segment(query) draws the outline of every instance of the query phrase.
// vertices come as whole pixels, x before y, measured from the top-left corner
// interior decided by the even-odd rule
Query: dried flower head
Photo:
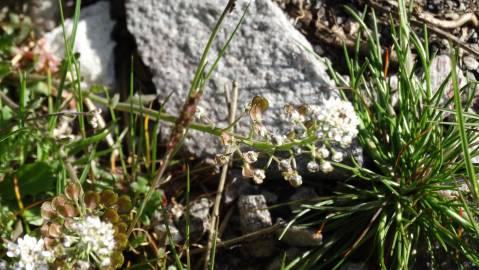
[[[249,151],[245,153],[243,153],[243,159],[246,161],[244,162],[250,163],[248,164],[255,163],[258,159],[258,152],[253,151]]]

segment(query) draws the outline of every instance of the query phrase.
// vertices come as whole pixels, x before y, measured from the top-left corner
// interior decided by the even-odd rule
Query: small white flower
[[[302,185],[302,176],[298,174],[297,173],[296,171],[294,174],[290,176],[288,181],[289,181],[290,184],[294,187],[298,187]]]
[[[346,148],[350,146],[352,142],[353,138],[351,137],[353,136],[347,135],[343,137],[342,138],[342,139],[340,143],[341,145],[341,147]]]
[[[256,184],[262,184],[264,179],[265,179],[265,171],[261,169],[255,169],[253,172],[253,179]]]
[[[91,266],[89,262],[87,261],[77,261],[76,266],[77,266],[79,270],[86,270],[90,269]]]
[[[7,248],[8,248],[7,255],[9,257],[16,258],[20,259],[15,264],[14,269],[37,270],[35,269],[48,270],[48,262],[52,260],[53,257],[51,251],[46,251],[43,239],[38,240],[34,237],[28,236],[30,235],[26,235],[22,238],[18,238],[17,243],[8,243]]]
[[[329,173],[333,171],[334,169],[331,163],[327,161],[323,161],[325,162],[322,162],[320,166],[320,170],[324,173]]]
[[[315,173],[319,171],[319,164],[315,161],[310,161],[309,163],[308,161],[307,167],[308,171],[312,173]]]
[[[336,151],[338,152],[334,152],[334,154],[332,156],[332,160],[336,162],[341,162],[344,158],[344,154],[342,152]]]
[[[280,160],[279,165],[279,170],[282,171],[287,171],[291,170],[291,164],[289,159],[282,159],[284,160]]]
[[[244,152],[243,157],[246,162],[252,164],[250,163],[255,163],[258,159],[258,153],[254,151],[249,151],[245,153]]]
[[[325,159],[329,157],[330,153],[328,149],[324,146],[323,146],[317,150],[317,152],[320,158]]]

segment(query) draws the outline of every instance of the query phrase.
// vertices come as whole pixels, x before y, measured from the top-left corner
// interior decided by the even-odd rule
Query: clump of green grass
[[[452,51],[452,75],[437,89],[431,89],[430,66],[432,56],[428,47],[427,28],[422,41],[409,26],[405,1],[399,1],[399,25],[391,19],[392,50],[397,55],[398,63],[397,72],[398,80],[397,87],[393,85],[387,70],[388,60],[384,56],[385,47],[381,45],[374,11],[359,14],[348,8],[351,13],[359,22],[362,28],[360,36],[365,34],[370,51],[364,62],[358,59],[358,49],[352,57],[345,49],[345,60],[349,73],[349,81],[333,71],[334,77],[339,86],[349,93],[360,119],[359,142],[373,163],[367,168],[340,166],[351,170],[355,175],[340,185],[331,196],[319,198],[315,203],[303,204],[296,218],[302,223],[315,227],[321,227],[324,238],[324,246],[309,251],[289,264],[286,268],[313,269],[337,269],[346,261],[358,257],[375,268],[387,269],[436,268],[447,259],[457,268],[467,261],[479,265],[478,242],[477,203],[478,193],[472,158],[477,156],[476,134],[473,130],[465,129],[461,112],[470,109],[474,85],[471,83],[458,90],[455,55]],[[454,93],[454,100],[442,101],[451,77]],[[444,123],[451,116],[451,111],[440,109],[455,106],[457,122],[450,124]],[[366,27],[365,16],[372,18],[372,28]],[[467,185],[466,189],[460,188],[462,184]],[[413,60],[413,52],[418,56]]]

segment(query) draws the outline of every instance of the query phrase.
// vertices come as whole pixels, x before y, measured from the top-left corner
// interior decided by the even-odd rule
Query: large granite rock
[[[224,126],[228,113],[224,93],[225,86],[231,88],[232,80],[239,82],[239,112],[249,103],[255,95],[265,96],[269,101],[270,107],[263,121],[266,126],[279,130],[286,127],[286,122],[279,115],[286,103],[294,104],[317,103],[326,93],[330,93],[332,82],[327,74],[325,65],[311,53],[312,49],[305,37],[292,26],[283,11],[270,0],[257,0],[252,2],[244,22],[209,84],[203,99],[200,104],[209,114],[211,119],[219,126]],[[154,83],[161,100],[174,91],[166,107],[167,112],[177,114],[181,108],[188,90],[201,54],[213,27],[227,2],[226,0],[174,0],[126,0],[127,27],[135,38],[142,60],[152,70]],[[206,156],[220,152],[221,148],[218,138],[192,131],[185,143],[188,150],[200,156]],[[227,19],[213,47],[213,53],[222,47],[238,21],[248,0],[238,0],[235,9]],[[248,122],[246,118],[240,124],[239,132],[245,132]],[[209,63],[215,60],[215,52],[209,58]]]
[[[54,0],[31,0],[28,5],[28,12],[34,24],[35,29],[38,32],[42,33],[45,31],[49,31],[54,29],[57,23],[57,20],[60,14],[58,1]]]
[[[80,69],[83,80],[87,85],[98,84],[113,87],[115,82],[114,57],[113,49],[114,51],[115,43],[111,36],[115,23],[110,17],[110,3],[106,1],[100,1],[81,10],[81,15],[78,25],[76,38],[75,51],[80,53]],[[59,59],[63,59],[64,55],[64,40],[62,26],[58,27],[45,34],[45,47],[48,52],[52,53]],[[68,33],[72,32],[73,23],[71,19],[65,20],[65,27]]]

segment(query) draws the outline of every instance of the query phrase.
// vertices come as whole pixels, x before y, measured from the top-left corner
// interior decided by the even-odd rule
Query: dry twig
[[[213,213],[210,224],[209,233],[208,243],[206,253],[204,268],[205,270],[208,269],[212,248],[216,246],[216,242],[218,227],[219,210],[226,180],[228,170],[229,162],[229,155],[227,158],[228,160],[222,168],[221,175],[217,190],[214,207],[213,208]],[[233,85],[233,94],[232,99],[230,105],[229,123],[232,124],[235,120],[237,107],[238,97],[238,87],[236,82],[234,80]],[[226,151],[228,154],[231,150],[231,147],[232,146],[228,145]],[[233,130],[233,127],[230,128]]]

